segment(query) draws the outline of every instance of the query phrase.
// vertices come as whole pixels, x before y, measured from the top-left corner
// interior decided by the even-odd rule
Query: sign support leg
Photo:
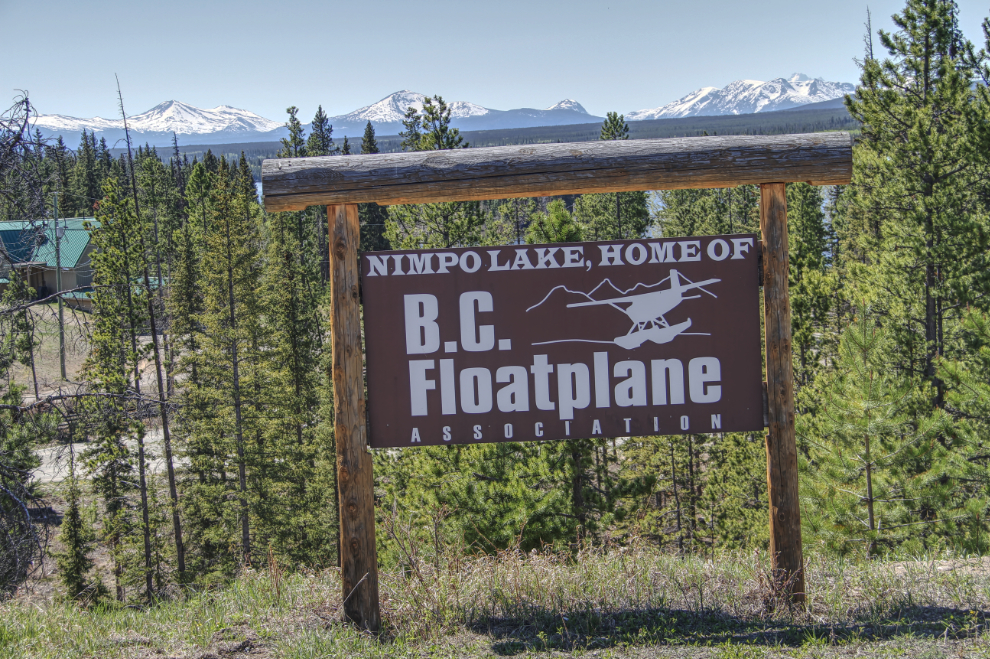
[[[788,287],[788,250],[786,192],[785,183],[761,183],[760,223],[763,240],[763,262],[766,365],[769,424],[766,441],[770,521],[770,550],[774,580],[787,587],[793,602],[805,602],[805,591],[799,502],[792,355],[791,318]]]
[[[359,274],[357,252],[359,241],[358,207],[354,203],[327,206],[330,241],[331,330],[336,453],[337,459],[340,523],[340,559],[344,615],[361,628],[377,632],[380,626],[380,617],[373,489],[372,457],[367,448],[367,435],[359,293]]]

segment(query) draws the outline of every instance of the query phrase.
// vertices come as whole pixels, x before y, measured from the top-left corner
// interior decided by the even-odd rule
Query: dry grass
[[[60,375],[57,304],[47,304],[34,307],[31,310],[35,325],[35,369],[40,393],[51,392],[57,389],[62,382]],[[88,313],[66,307],[64,311],[65,338],[67,375],[70,380],[76,380],[89,350],[89,324],[91,317]],[[18,363],[11,370],[12,381],[25,387],[26,396],[33,399],[33,380],[30,366]]]
[[[87,610],[63,603],[17,600],[0,605],[0,657],[173,657],[484,656],[670,656],[710,657],[793,656],[990,656],[990,636],[985,633],[990,607],[988,564],[980,560],[855,563],[813,556],[808,563],[809,605],[807,611],[791,609],[767,597],[765,555],[729,554],[713,560],[662,554],[642,543],[630,547],[583,551],[579,555],[506,553],[493,557],[448,556],[381,574],[384,633],[376,639],[340,623],[340,587],[336,571],[283,575],[280,570],[248,571],[222,591],[189,594],[185,600],[162,603],[146,609],[93,607]]]

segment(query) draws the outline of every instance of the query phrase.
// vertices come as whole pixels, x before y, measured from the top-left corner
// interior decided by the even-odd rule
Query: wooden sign
[[[297,210],[328,203],[335,429],[339,496],[341,584],[344,616],[372,632],[380,628],[372,464],[367,421],[371,417],[371,446],[412,446],[447,442],[443,429],[449,426],[449,443],[504,440],[510,423],[513,440],[596,435],[595,420],[611,435],[618,423],[623,434],[677,431],[686,416],[687,432],[759,429],[753,405],[762,388],[749,360],[760,329],[746,313],[754,308],[757,246],[735,259],[735,236],[606,244],[623,262],[604,265],[585,244],[497,248],[493,266],[487,248],[373,254],[358,265],[358,203],[423,203],[633,190],[724,187],[759,183],[768,420],[766,439],[772,577],[800,603],[805,597],[794,420],[785,182],[845,185],[852,177],[851,137],[845,132],[803,135],[706,137],[530,145],[444,151],[264,160],[262,167],[265,207],[270,211]],[[359,270],[364,274],[370,401],[364,399]],[[489,274],[516,279],[518,290],[507,296],[504,288],[485,289]],[[406,336],[406,294],[436,296],[436,318],[429,298],[410,299],[411,333]],[[573,284],[576,298],[557,293],[537,305],[559,281]],[[458,283],[416,290],[416,282],[447,276]],[[526,313],[550,315],[553,320],[527,328]],[[444,422],[448,419],[481,418],[496,415],[499,422]],[[658,251],[674,249],[674,257],[653,260],[654,242]],[[523,373],[526,377],[529,410],[521,410]],[[606,298],[598,288],[606,279],[616,288]],[[487,377],[491,377],[491,413],[476,412],[488,405]],[[649,286],[659,303],[637,296]],[[398,336],[396,347],[381,343],[383,336]],[[737,380],[750,393],[734,392]],[[577,348],[565,344],[603,341]],[[706,263],[709,248],[719,256]]]
[[[763,430],[757,235],[724,236],[503,247],[366,253],[361,261],[366,336],[370,446],[378,448],[491,442]]]

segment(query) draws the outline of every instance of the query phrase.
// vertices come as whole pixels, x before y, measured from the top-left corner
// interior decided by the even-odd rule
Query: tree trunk
[[[675,459],[673,438],[670,438],[671,479],[675,503],[676,521],[676,526],[678,534],[678,549],[683,552],[683,538],[681,512],[681,503],[677,487],[676,464]]]
[[[34,347],[35,345],[35,323],[33,315],[30,311],[25,311],[25,317],[30,334],[28,339],[29,351],[29,358],[32,376],[33,385],[36,403],[39,399],[39,392],[38,381],[36,372]]]
[[[151,565],[150,520],[148,507],[143,432],[138,436],[139,484],[142,512],[145,568],[146,586],[146,593],[149,603],[153,600],[153,589]],[[127,292],[127,298],[129,333],[133,360],[134,389],[139,398],[135,405],[135,413],[139,413],[141,404],[140,397],[141,389],[140,385],[139,356],[136,337],[137,332],[132,291],[130,280],[131,268],[128,255],[129,248],[125,230],[123,244],[125,279],[124,285]],[[137,224],[139,216],[136,211],[135,216]],[[135,206],[138,200],[135,194]]]
[[[698,487],[696,481],[695,474],[693,444],[693,435],[687,435],[688,447],[688,466],[689,488],[689,497],[688,501],[689,511],[689,529],[691,544],[695,543],[697,527],[697,495]]]
[[[169,481],[174,533],[177,552],[177,561],[180,578],[184,575],[184,553],[179,515],[169,428],[156,324],[156,318],[151,290],[144,234],[141,228],[135,169],[131,153],[131,144],[120,89],[118,83],[118,94],[120,101],[120,108],[124,124],[136,224],[141,252],[143,281],[148,301],[148,311],[158,389],[158,401],[163,433],[163,440]],[[146,538],[146,563],[149,569],[148,583],[150,592],[151,583],[150,570],[150,544]],[[146,490],[142,474],[142,495],[147,530],[147,517]],[[129,280],[127,284],[129,310],[131,307],[131,296]],[[162,284],[159,271],[159,289]],[[132,324],[132,342],[134,338],[134,329]],[[137,382],[137,366],[135,362],[135,373]]]
[[[139,481],[142,510],[143,536],[144,544],[146,592],[149,604],[153,601],[154,594],[151,552],[149,507],[148,502],[146,478],[146,468],[143,429],[138,435]]]
[[[237,450],[239,487],[240,492],[242,548],[243,560],[245,564],[250,564],[251,545],[250,540],[249,511],[247,497],[245,453],[242,420],[238,343],[236,336],[236,321],[235,300],[233,280],[232,237],[228,218],[226,222],[226,236],[228,303],[230,330],[232,337],[230,345],[232,368],[235,421],[235,438]]]
[[[583,468],[580,448],[577,442],[573,441],[568,441],[572,463],[571,485],[572,493],[572,506],[574,513],[578,520],[582,537],[586,532],[586,519],[585,506],[583,496]]]

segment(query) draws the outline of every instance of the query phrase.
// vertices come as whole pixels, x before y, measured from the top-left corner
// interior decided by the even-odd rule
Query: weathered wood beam
[[[264,203],[269,211],[299,210],[312,205],[376,202],[380,204],[424,203],[637,190],[728,187],[768,182],[806,182],[823,185],[850,183],[852,171],[851,137],[846,132],[766,136],[720,136],[508,146],[456,150],[264,160],[262,171]]]

